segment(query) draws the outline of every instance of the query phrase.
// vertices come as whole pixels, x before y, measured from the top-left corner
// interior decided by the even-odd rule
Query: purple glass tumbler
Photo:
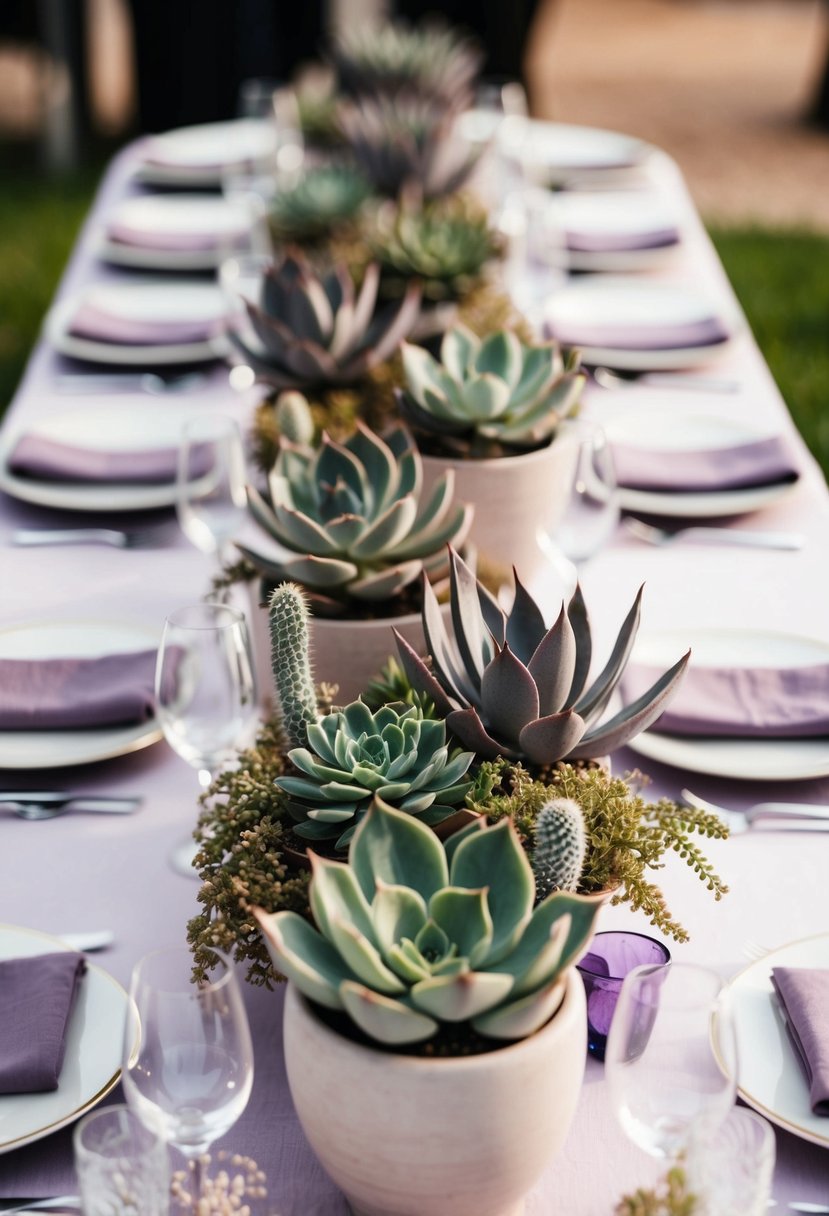
[[[630,971],[642,965],[667,965],[672,960],[669,951],[662,943],[639,933],[607,931],[595,934],[588,952],[577,965],[583,979],[587,1001],[588,1039],[588,1053],[598,1060],[604,1060],[607,1037],[623,981]]]

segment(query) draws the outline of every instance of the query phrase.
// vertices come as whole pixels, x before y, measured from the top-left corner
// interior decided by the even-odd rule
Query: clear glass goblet
[[[692,1137],[709,1136],[724,1122],[735,1099],[737,1069],[736,1039],[726,991],[718,974],[704,967],[674,962],[666,967],[647,965],[633,970],[624,981],[610,1029],[605,1054],[605,1070],[613,1109],[628,1138],[654,1157],[675,1159],[689,1147]]]
[[[177,516],[183,532],[195,547],[208,554],[215,554],[221,563],[227,556],[227,546],[246,518],[247,500],[247,478],[241,432],[233,419],[220,415],[206,415],[190,419],[183,427],[179,450],[177,477]]]
[[[180,757],[197,770],[202,789],[208,788],[217,773],[234,758],[258,718],[255,677],[246,622],[243,613],[223,603],[204,602],[178,609],[167,617],[157,658],[155,689],[157,718],[167,741]],[[180,872],[196,877],[191,865],[196,848],[191,839],[174,850],[172,864]]]
[[[201,1212],[203,1157],[213,1142],[230,1130],[247,1106],[253,1082],[253,1049],[245,1007],[228,957],[215,950],[216,965],[209,980],[197,983],[192,978],[193,958],[188,947],[160,950],[144,957],[133,969],[124,1044],[122,1082],[125,1098],[142,1123],[189,1159],[193,1176],[192,1211]]]

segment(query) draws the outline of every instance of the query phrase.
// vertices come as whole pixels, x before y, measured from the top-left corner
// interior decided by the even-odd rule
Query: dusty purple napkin
[[[693,660],[676,695],[651,730],[681,735],[756,738],[802,738],[829,736],[829,664],[792,668],[721,668],[693,667]],[[635,664],[628,667],[622,686],[622,694],[626,705],[636,699],[658,678],[663,669]]]
[[[154,685],[156,650],[149,650],[88,658],[22,659],[0,659],[0,730],[83,729],[138,722],[151,718],[154,711]]]
[[[680,349],[712,345],[726,341],[732,335],[723,321],[715,317],[709,317],[696,322],[639,325],[575,323],[547,323],[548,334],[565,346],[579,347],[583,346],[648,351]]]
[[[784,1016],[789,1035],[809,1084],[811,1108],[814,1114],[829,1116],[829,970],[777,967],[772,969],[772,983]]]
[[[140,248],[176,251],[207,251],[215,249],[224,238],[224,234],[151,231],[140,229],[122,223],[114,223],[109,226],[108,235],[112,241]]]
[[[172,448],[120,451],[96,450],[63,443],[34,432],[20,437],[8,458],[8,468],[14,474],[48,481],[159,484],[175,482],[177,473],[178,449]],[[206,444],[194,446],[190,451],[188,466],[190,478],[203,476],[211,468],[211,448]]]
[[[703,492],[768,485],[797,479],[799,472],[797,460],[787,440],[780,435],[728,447],[685,451],[665,451],[637,448],[614,442],[612,449],[618,484],[628,488],[666,492]]]
[[[65,1051],[67,1029],[80,981],[87,967],[83,956],[73,951],[62,951],[57,953],[0,961],[0,1094],[36,1093],[57,1089]]]
[[[115,315],[91,303],[85,303],[78,308],[69,324],[69,332],[73,337],[127,345],[162,345],[196,343],[208,340],[221,331],[222,321],[214,318],[188,321],[157,321],[131,318]]]
[[[565,232],[566,247],[573,252],[622,252],[660,248],[676,244],[679,239],[679,230],[673,226],[647,232],[643,231],[637,232],[610,231],[604,232],[569,230]]]

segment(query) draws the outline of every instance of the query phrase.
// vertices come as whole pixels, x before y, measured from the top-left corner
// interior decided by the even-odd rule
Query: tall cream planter
[[[412,613],[404,616],[369,620],[311,618],[310,629],[312,668],[315,680],[338,684],[337,704],[347,704],[364,691],[367,683],[396,651],[392,628],[396,627],[418,653],[425,653],[426,649],[420,613]],[[274,693],[271,670],[270,643],[267,612],[260,604],[258,583],[250,583],[249,587],[250,599],[249,625],[260,694],[272,702]]]
[[[564,1001],[551,1021],[533,1036],[483,1055],[443,1059],[428,1059],[385,1052],[360,1045],[328,1028],[291,984],[285,1002],[284,1041],[288,1080],[300,1123],[321,1164],[346,1195],[355,1216],[522,1216],[525,1198],[565,1140],[577,1104],[586,1058],[586,1011],[582,980],[574,968],[567,973]]]
[[[545,557],[537,538],[539,529],[548,530],[556,526],[565,511],[578,453],[578,441],[575,427],[565,423],[559,429],[552,443],[529,453],[479,461],[423,455],[424,486],[426,494],[445,471],[451,467],[455,475],[455,497],[474,506],[475,511],[469,538],[481,555],[508,571],[514,564],[522,581],[527,582],[544,565]]]

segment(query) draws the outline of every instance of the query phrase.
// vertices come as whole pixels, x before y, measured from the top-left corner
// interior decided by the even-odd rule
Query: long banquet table
[[[145,795],[145,805],[131,817],[67,815],[49,822],[28,822],[7,814],[0,821],[0,921],[55,933],[105,927],[115,931],[115,945],[95,960],[124,984],[135,961],[149,950],[182,942],[186,920],[196,911],[196,883],[174,872],[167,861],[171,848],[192,825],[195,813],[196,775],[162,742],[142,751],[78,770],[48,771],[34,783]],[[724,403],[731,417],[775,421],[794,438],[805,470],[795,491],[736,526],[791,529],[804,533],[808,542],[801,552],[749,551],[686,545],[651,549],[619,530],[610,546],[584,569],[583,584],[596,629],[606,646],[641,581],[647,582],[643,629],[719,626],[800,633],[829,643],[829,495],[823,479],[797,434],[751,334],[744,332],[714,372],[739,379],[742,387]],[[167,612],[206,593],[211,563],[183,540],[171,516],[160,516],[162,547],[124,552],[98,547],[32,550],[10,547],[10,529],[75,521],[0,495],[2,586],[0,628],[37,620],[115,619],[159,627]],[[675,857],[660,876],[673,912],[692,932],[689,944],[673,948],[674,957],[709,964],[730,975],[746,964],[742,946],[748,937],[772,947],[829,929],[829,835],[753,834],[705,845],[732,890],[719,904]],[[246,989],[255,1046],[256,1078],[249,1108],[220,1145],[253,1157],[269,1176],[267,1211],[286,1216],[338,1216],[348,1210],[343,1199],[318,1166],[298,1126],[287,1089],[281,1043],[282,992]],[[653,1178],[659,1166],[628,1143],[613,1117],[600,1064],[589,1060],[575,1123],[564,1148],[528,1201],[529,1215],[606,1216],[622,1193]],[[704,286],[722,303],[734,302],[730,287],[673,162],[659,153],[649,167],[653,188],[666,194],[682,216],[683,249],[677,259],[656,275]],[[767,797],[829,804],[829,778],[795,784],[762,784],[688,775],[620,752],[613,759],[617,771],[640,766],[652,776],[652,795],[676,796],[686,783],[704,797],[738,808]],[[53,1196],[74,1190],[70,1128],[0,1157],[0,1196]],[[134,144],[113,160],[61,284],[60,296],[92,281],[129,275],[103,266],[94,253],[102,219],[117,200],[140,189],[131,179],[141,147]],[[829,1203],[829,1151],[778,1129],[774,1194],[780,1205],[792,1200]],[[40,341],[5,421],[6,427],[71,408],[74,398],[53,392],[54,377],[71,365]],[[247,421],[251,400],[228,389],[226,371],[218,367],[207,385],[187,397],[195,414],[215,409]],[[647,929],[645,919],[622,908],[605,908],[599,926]],[[140,410],[145,398],[129,393],[105,398],[113,410]],[[31,786],[33,773],[4,773],[6,787]],[[678,399],[666,390],[665,410]]]

